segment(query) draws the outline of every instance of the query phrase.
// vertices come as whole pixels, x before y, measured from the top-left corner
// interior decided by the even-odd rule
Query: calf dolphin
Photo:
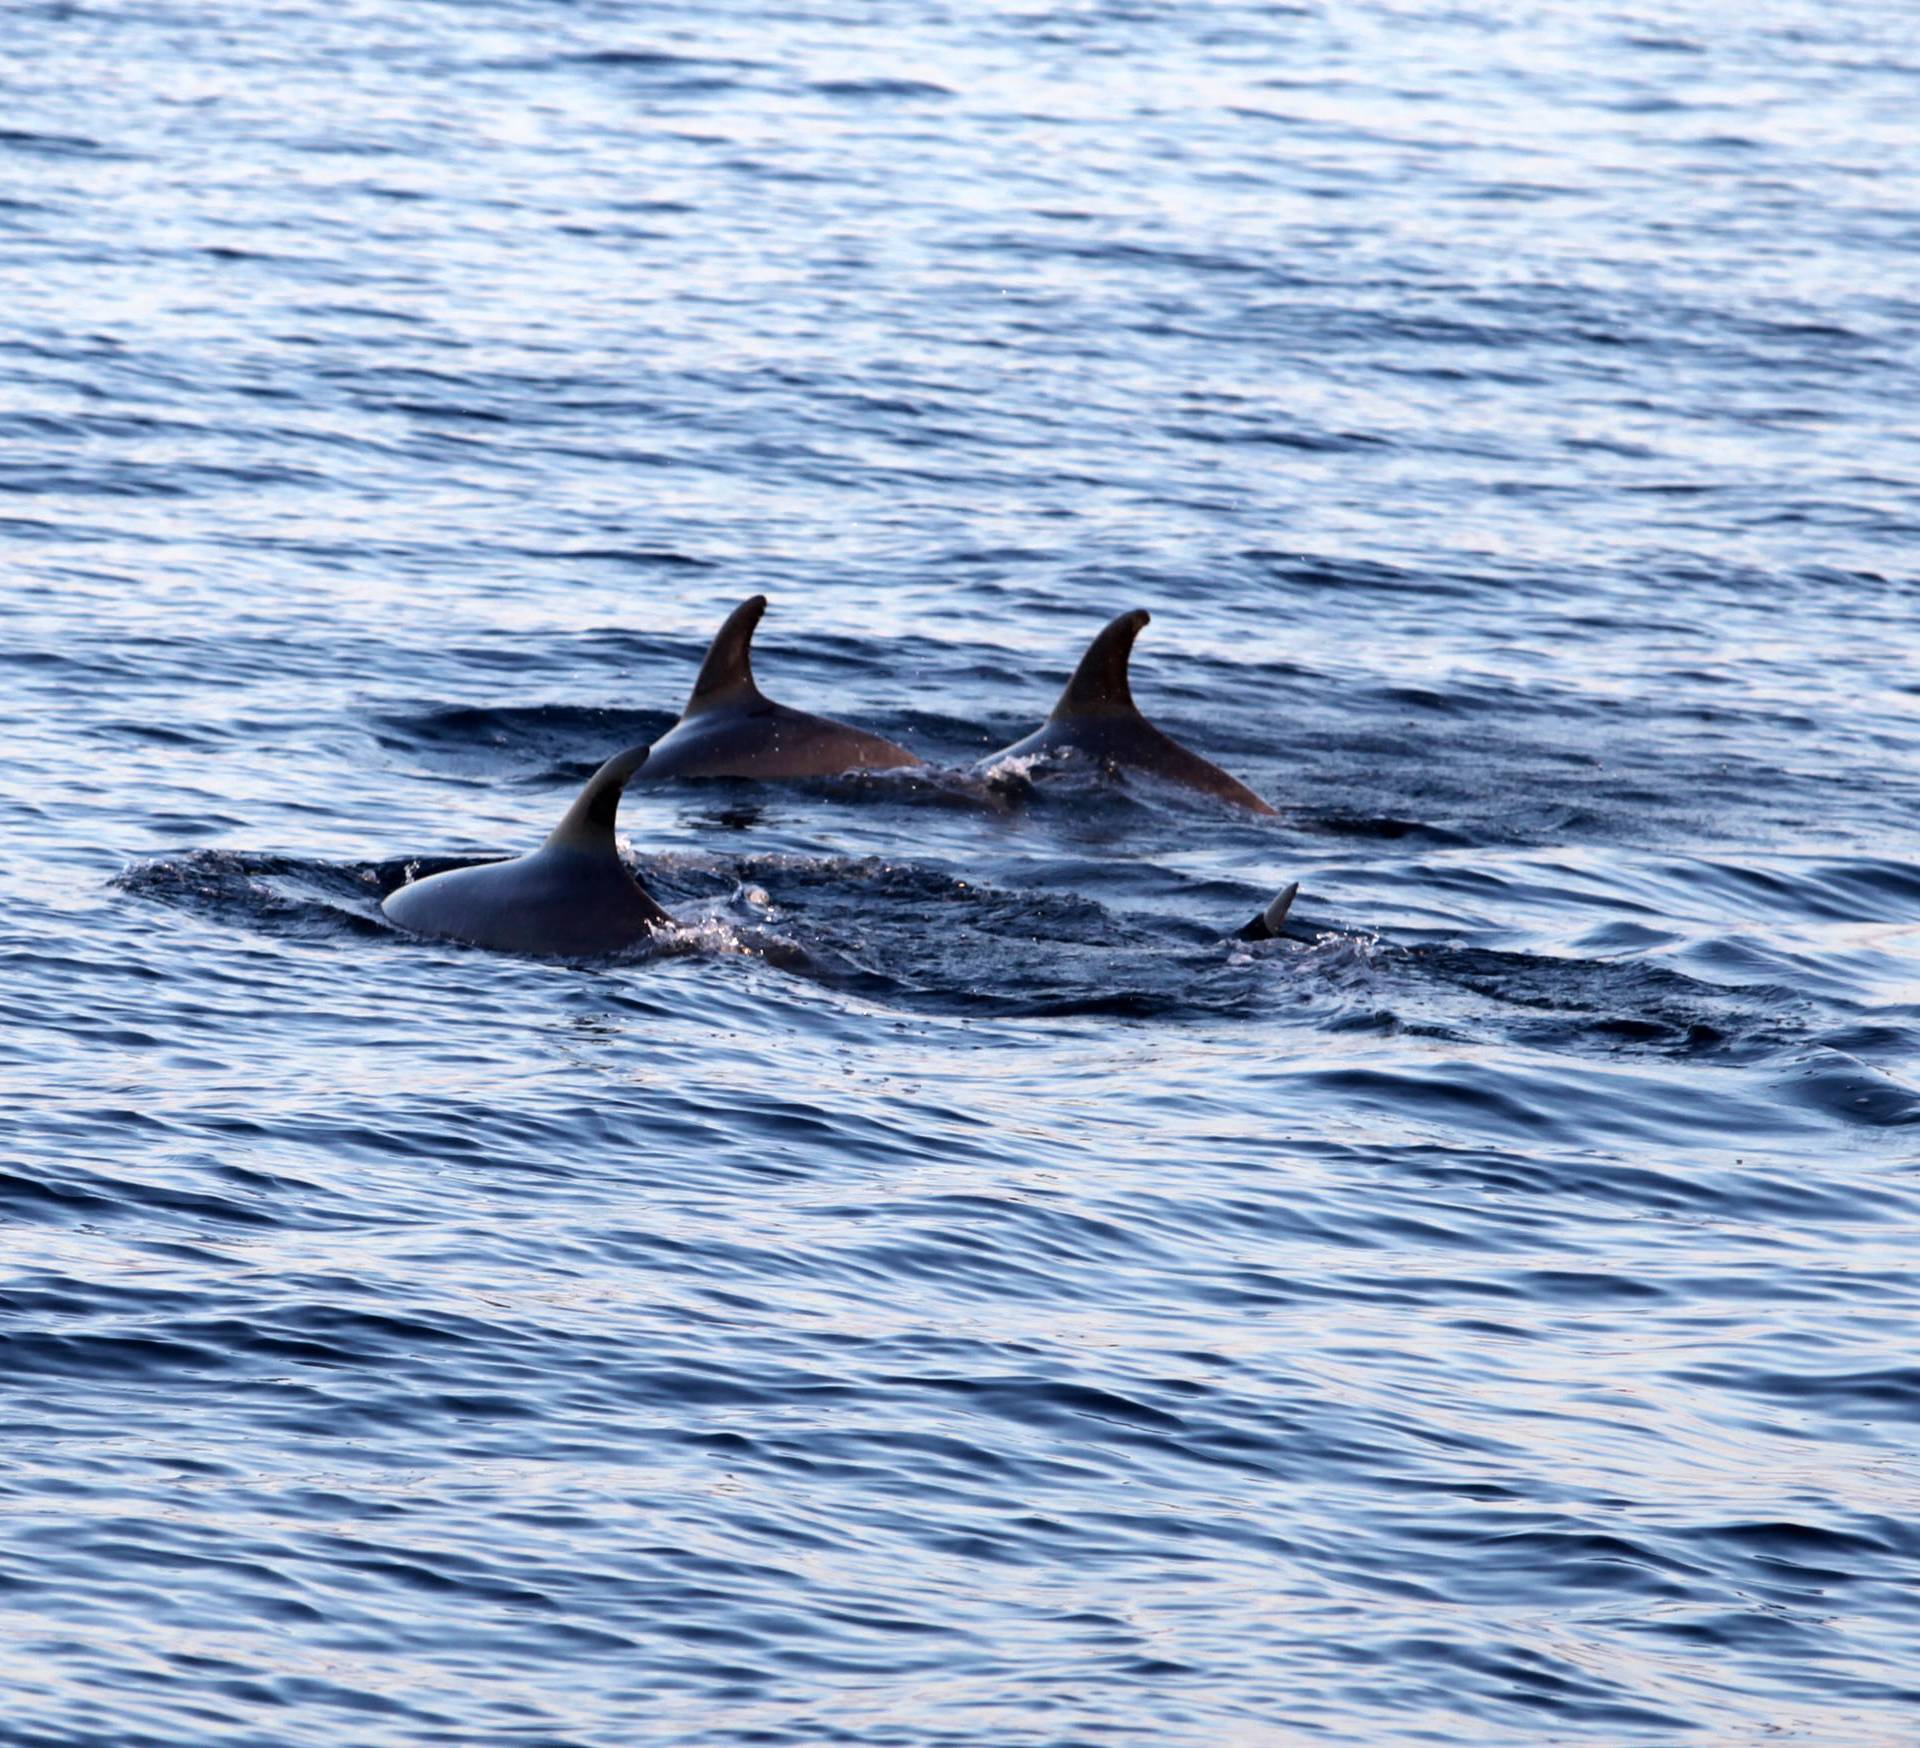
[[[1036,731],[981,763],[990,767],[1010,758],[1078,753],[1114,767],[1135,768],[1268,816],[1277,810],[1234,777],[1173,740],[1140,713],[1130,693],[1128,666],[1134,641],[1151,614],[1137,608],[1113,619],[1092,641],[1047,721]]]
[[[681,719],[655,743],[643,774],[646,781],[678,777],[796,778],[920,766],[925,762],[910,751],[877,735],[782,705],[765,697],[755,685],[750,664],[750,639],[767,606],[766,596],[756,595],[741,603],[714,636]]]
[[[389,918],[411,932],[509,952],[587,958],[632,946],[673,920],[631,876],[618,854],[614,834],[619,800],[628,780],[648,762],[649,748],[639,745],[615,755],[599,768],[540,849],[516,858],[450,870],[404,885],[387,896],[382,907]]]

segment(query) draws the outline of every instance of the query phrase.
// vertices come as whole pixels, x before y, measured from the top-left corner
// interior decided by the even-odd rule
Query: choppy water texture
[[[1494,1742],[1912,1742],[1919,1714],[1920,672],[1914,665],[1920,34],[1901,5],[1081,5],[126,2],[7,9],[0,156],[3,1239],[0,1741],[29,1745]],[[531,846],[602,756],[671,722],[723,612],[764,589],[758,670],[770,693],[903,739],[936,762],[929,776],[635,790],[621,816],[636,864],[687,926],[657,950],[588,966],[517,960],[398,936],[377,901],[409,869]],[[1280,805],[1277,821],[1098,778],[985,796],[950,774],[1036,725],[1091,631],[1127,606],[1154,611],[1134,671],[1147,710]],[[1288,879],[1304,887],[1287,939],[1249,947],[1223,937]]]

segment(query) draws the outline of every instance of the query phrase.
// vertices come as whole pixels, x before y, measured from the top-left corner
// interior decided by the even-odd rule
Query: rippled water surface
[[[1894,4],[1018,5],[102,2],[9,7],[0,44],[1,1009],[0,1739],[12,1745],[805,1744],[1912,1742],[1919,1713],[1920,669],[1915,666],[1920,29]],[[601,758],[670,724],[724,612],[765,591],[757,670],[769,693],[903,740],[933,762],[917,776],[635,786],[619,822],[637,869],[684,925],[651,949],[589,964],[518,959],[399,935],[379,902],[408,873],[535,844]],[[1039,723],[1091,632],[1126,607],[1151,609],[1133,680],[1148,713],[1276,802],[1276,820],[1099,773],[984,786],[968,769]],[[1249,946],[1232,930],[1297,878],[1286,938]]]

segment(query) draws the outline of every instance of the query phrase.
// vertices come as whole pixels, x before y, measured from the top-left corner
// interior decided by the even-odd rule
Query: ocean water
[[[0,1740],[13,1748],[1051,1744],[1912,1742],[1920,1728],[1920,665],[1920,420],[1920,24],[1896,4],[1058,4],[104,0],[8,6],[0,39],[0,1110]],[[535,844],[600,758],[671,723],[725,611],[762,591],[765,689],[906,741],[935,763],[912,777],[635,787],[620,814],[634,866],[685,925],[652,950],[588,964],[522,960],[398,935],[378,902],[409,871]],[[1274,820],[1099,773],[986,789],[967,770],[1038,723],[1091,633],[1127,607],[1151,609],[1133,680],[1148,713],[1276,802]],[[1303,886],[1286,938],[1249,947],[1231,931],[1289,880]]]

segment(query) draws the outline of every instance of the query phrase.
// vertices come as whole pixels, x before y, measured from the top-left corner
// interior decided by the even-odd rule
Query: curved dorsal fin
[[[760,698],[750,667],[750,648],[752,636],[767,606],[765,595],[755,595],[742,602],[729,616],[712,640],[682,718],[691,717],[720,704]]]
[[[1052,712],[1053,721],[1079,717],[1139,714],[1130,693],[1128,667],[1132,647],[1139,632],[1150,620],[1149,612],[1136,608],[1115,618],[1093,639]]]
[[[1247,923],[1237,932],[1237,938],[1252,941],[1276,938],[1281,934],[1290,908],[1298,893],[1299,885],[1297,880],[1278,893],[1262,912]]]
[[[631,747],[607,760],[592,776],[546,841],[546,847],[617,855],[614,832],[621,795],[631,777],[645,764],[651,748],[642,745]]]

